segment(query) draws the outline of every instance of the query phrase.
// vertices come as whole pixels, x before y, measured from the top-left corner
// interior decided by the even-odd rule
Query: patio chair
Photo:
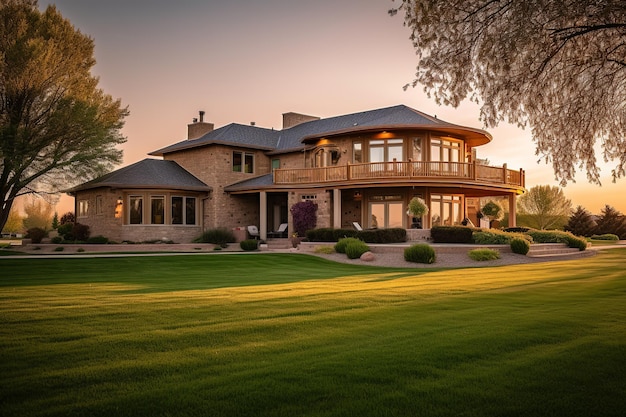
[[[357,231],[362,231],[363,229],[359,223],[358,222],[354,222],[352,223],[354,227]]]
[[[279,230],[273,231],[268,233],[268,237],[287,237],[287,233],[288,223],[281,223],[278,229]]]
[[[253,225],[249,225],[251,226],[247,226],[247,230],[249,235],[252,239],[259,239],[260,237],[259,232],[257,226]]]

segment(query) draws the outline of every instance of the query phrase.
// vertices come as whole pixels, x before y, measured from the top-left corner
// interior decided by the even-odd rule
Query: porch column
[[[267,240],[267,194],[265,191],[261,191],[259,195],[259,222],[260,224],[259,229],[260,239]]]
[[[509,196],[509,227],[516,227],[516,194],[512,194],[510,195]]]
[[[341,228],[341,209],[342,211],[341,204],[341,189],[333,189],[333,228]]]

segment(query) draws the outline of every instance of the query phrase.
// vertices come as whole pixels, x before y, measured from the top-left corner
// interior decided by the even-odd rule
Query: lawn
[[[331,263],[311,256],[290,254],[175,256],[171,257],[90,259],[0,259],[0,416],[556,416],[621,416],[626,415],[626,249],[614,249],[594,257],[570,261],[500,267],[445,270],[389,269]]]

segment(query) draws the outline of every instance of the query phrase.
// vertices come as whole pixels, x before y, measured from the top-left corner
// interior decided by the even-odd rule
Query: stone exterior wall
[[[107,188],[97,188],[99,189],[88,190],[77,193],[75,199],[76,207],[78,207],[80,201],[86,201],[88,209],[85,217],[76,211],[76,222],[89,226],[91,236],[95,236],[102,235],[114,241],[121,241],[122,237],[121,232],[122,218],[115,218],[115,211],[118,198],[122,196],[121,192]],[[97,198],[101,198],[102,204],[101,213],[96,213],[96,202]]]
[[[325,228],[332,227],[332,210],[333,206],[332,201],[332,191],[323,189],[300,189],[296,191],[289,192],[288,199],[288,207],[290,208],[297,203],[303,201],[310,200],[317,204],[317,228]],[[289,230],[295,230],[293,227],[293,217],[290,211],[289,216]]]

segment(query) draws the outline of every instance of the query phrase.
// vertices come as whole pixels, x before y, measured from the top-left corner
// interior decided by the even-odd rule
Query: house
[[[263,240],[282,223],[292,224],[289,208],[300,201],[313,200],[318,206],[317,227],[351,227],[355,221],[365,228],[429,228],[435,225],[458,225],[467,217],[478,225],[479,198],[491,196],[508,198],[509,213],[515,213],[516,197],[524,192],[525,171],[482,165],[476,157],[476,148],[491,141],[491,135],[484,130],[452,124],[402,105],[323,119],[298,113],[284,113],[282,131],[234,123],[215,129],[213,124],[204,121],[204,112],[188,126],[188,139],[154,151],[149,155],[163,159],[146,159],[78,186],[69,191],[75,198],[77,221],[90,226],[93,235],[103,235],[118,241],[144,241],[164,238],[180,242],[190,242],[204,230],[219,227],[233,228],[257,225]],[[415,196],[423,198],[431,211],[422,219],[413,219],[406,214],[407,204]]]

